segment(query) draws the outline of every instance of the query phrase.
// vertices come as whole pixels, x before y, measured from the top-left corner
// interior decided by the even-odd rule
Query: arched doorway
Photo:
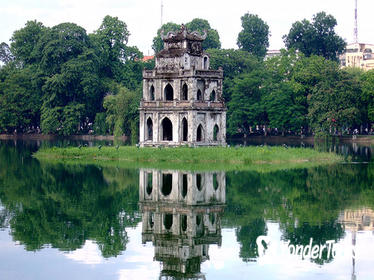
[[[213,133],[213,141],[218,141],[219,137],[218,138],[219,132],[219,128],[217,124],[214,126]]]
[[[173,99],[173,87],[168,83],[165,88],[164,91],[164,97],[166,101],[173,101],[174,97]]]
[[[149,93],[149,99],[150,101],[154,101],[155,97],[154,96],[154,92],[155,90],[153,84],[150,88]]]
[[[186,84],[184,84],[182,88],[182,100],[188,100],[188,88]]]
[[[153,123],[150,117],[149,119],[148,117],[147,122],[147,131],[146,140],[148,140],[153,141]]]
[[[202,97],[202,93],[200,89],[198,89],[197,94],[197,100],[202,100],[203,98]]]
[[[183,118],[182,123],[182,141],[188,141],[188,124],[186,118]]]
[[[172,141],[173,139],[173,128],[172,123],[169,118],[167,118],[167,117],[163,119],[161,125],[162,129],[162,134],[161,136],[163,141]]]
[[[196,141],[199,142],[204,141],[204,137],[202,125],[200,124],[197,129]]]
[[[216,94],[215,90],[213,90],[210,95],[210,101],[213,101],[211,102],[216,101]]]

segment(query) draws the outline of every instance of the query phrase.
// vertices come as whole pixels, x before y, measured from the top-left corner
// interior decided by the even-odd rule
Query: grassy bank
[[[87,164],[112,165],[136,168],[142,167],[149,168],[195,170],[253,170],[262,171],[278,169],[285,169],[311,167],[323,164],[329,164],[342,161],[342,157],[332,153],[327,153],[319,152],[313,149],[305,148],[263,147],[241,147],[237,148],[213,147],[189,148],[188,147],[170,148],[137,148],[133,146],[122,146],[117,149],[114,147],[83,147],[80,149],[76,147],[60,148],[42,148],[33,155],[41,161]]]

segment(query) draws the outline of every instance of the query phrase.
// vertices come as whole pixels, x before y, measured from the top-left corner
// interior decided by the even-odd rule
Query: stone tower
[[[197,146],[217,146],[226,145],[226,108],[222,96],[222,88],[223,72],[222,68],[215,70],[210,70],[209,63],[209,56],[202,50],[202,42],[206,37],[206,33],[202,36],[197,32],[190,32],[182,25],[181,30],[177,32],[168,32],[165,37],[162,31],[161,36],[164,42],[164,49],[156,54],[155,69],[143,71],[143,96],[140,106],[140,146],[178,146],[182,145]]]

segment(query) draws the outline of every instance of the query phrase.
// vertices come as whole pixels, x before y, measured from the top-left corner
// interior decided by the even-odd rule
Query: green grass
[[[263,147],[241,147],[237,148],[231,147],[208,147],[190,148],[186,147],[170,148],[137,148],[133,146],[121,146],[118,150],[114,147],[83,147],[80,149],[76,147],[60,148],[42,148],[33,155],[41,161],[56,162],[62,162],[70,164],[89,164],[117,166],[129,168],[147,168],[170,169],[193,170],[245,170],[268,171],[283,169],[302,168],[312,167],[317,165],[330,164],[343,161],[343,158],[333,153],[329,153],[319,152],[313,149],[305,148]]]

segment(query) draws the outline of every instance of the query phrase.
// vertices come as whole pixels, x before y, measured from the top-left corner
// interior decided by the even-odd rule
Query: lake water
[[[374,279],[374,163],[371,157],[373,148],[357,145],[325,146],[321,148],[352,156],[354,162],[307,169],[284,170],[264,173],[251,172],[206,172],[146,169],[126,169],[85,165],[46,164],[30,157],[41,143],[4,141],[0,145],[0,279],[210,279]]]

